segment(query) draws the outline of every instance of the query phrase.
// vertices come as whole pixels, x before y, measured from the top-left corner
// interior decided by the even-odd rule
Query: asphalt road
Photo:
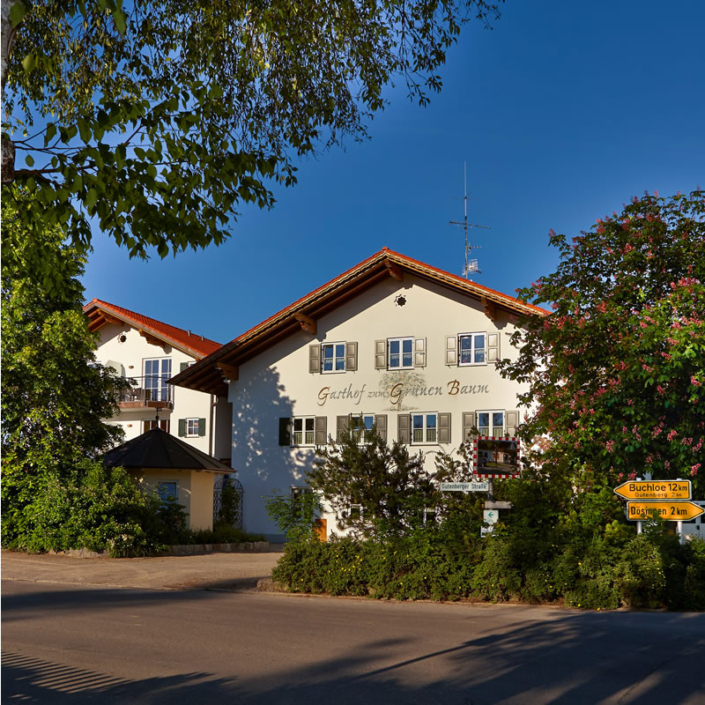
[[[705,704],[705,615],[653,613],[596,613],[528,607],[392,603],[233,592],[127,589],[2,581],[3,702],[43,703],[246,703],[250,704],[335,703],[480,705],[492,703],[657,703],[661,705]]]

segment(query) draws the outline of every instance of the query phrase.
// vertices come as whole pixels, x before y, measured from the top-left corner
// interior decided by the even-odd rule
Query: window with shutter
[[[475,412],[463,412],[462,420],[463,434],[463,441],[468,441],[472,437],[476,424],[476,417]]]
[[[506,432],[507,436],[512,437],[516,437],[517,433],[517,428],[519,424],[519,411],[511,410],[513,411],[506,411]]]
[[[291,445],[291,420],[289,417],[279,418],[279,446],[287,446]]]
[[[375,369],[386,369],[387,365],[387,340],[376,340],[375,343]]]
[[[416,414],[411,414],[411,444],[439,443],[438,417],[437,413],[424,413]]]
[[[375,426],[377,433],[383,440],[387,441],[387,415],[375,415]]]
[[[309,346],[309,373],[318,373],[321,371],[320,350],[320,345],[317,344]]]
[[[490,411],[480,411],[476,412],[477,426],[480,436],[500,437],[505,435],[505,412],[502,410],[492,410]]]
[[[312,416],[309,417],[296,417],[292,418],[293,437],[291,445],[299,446],[308,445],[315,445],[316,418]]]
[[[328,343],[320,345],[321,351],[321,373],[336,373],[345,372],[346,368],[346,344],[342,341],[337,343]]]
[[[358,346],[357,342],[346,342],[345,347],[346,347],[345,358],[345,367],[346,371],[357,371],[357,366]]]
[[[398,439],[399,443],[410,444],[411,440],[411,416],[408,414],[401,414],[397,416],[398,422]]]
[[[336,438],[337,442],[341,442],[343,434],[347,432],[349,428],[349,415],[343,416],[336,416]]]
[[[188,438],[203,436],[205,435],[205,419],[193,418],[183,419],[184,423],[184,436]],[[180,421],[180,432],[181,430],[181,419]]]
[[[415,339],[414,346],[414,367],[426,367],[426,339],[424,338],[422,339]]]
[[[490,364],[500,360],[500,335],[497,333],[489,333],[487,336],[487,359]]]
[[[458,336],[458,347],[459,351],[458,362],[459,366],[482,365],[487,364],[487,335],[484,331],[474,333],[463,333]]]
[[[446,336],[446,352],[445,365],[456,365],[458,361],[457,348],[457,338],[454,334],[453,336]]]
[[[438,443],[451,443],[451,413],[438,413]]]
[[[327,444],[327,417],[315,417],[315,445],[323,445]]]

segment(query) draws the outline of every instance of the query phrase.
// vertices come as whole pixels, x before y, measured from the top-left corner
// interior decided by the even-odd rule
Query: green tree
[[[73,246],[65,244],[61,228],[29,225],[14,208],[14,202],[34,203],[36,199],[16,194],[12,202],[3,201],[2,328],[2,487],[3,537],[21,529],[24,509],[46,485],[48,477],[68,478],[83,460],[96,457],[121,438],[121,429],[102,422],[117,413],[117,393],[122,383],[112,372],[97,364],[94,356],[95,336],[90,333],[82,308],[83,287],[78,280],[83,271],[83,261]],[[24,257],[25,250],[38,245],[54,278],[48,288],[36,281],[29,259]]]
[[[549,317],[524,320],[525,329],[513,338],[521,353],[516,361],[501,364],[505,376],[531,385],[521,400],[532,412],[522,432],[526,440],[538,440],[531,458],[536,468],[558,474],[575,487],[609,490],[615,483],[650,471],[657,479],[690,478],[702,494],[705,448],[705,192],[697,191],[688,196],[679,194],[668,199],[649,194],[626,205],[621,213],[608,216],[569,243],[563,235],[551,234],[551,244],[558,247],[562,258],[556,272],[520,292],[520,296],[537,304],[552,303],[554,311]],[[609,491],[609,500],[599,511],[607,521],[616,501]]]
[[[337,443],[318,451],[314,468],[307,473],[307,480],[312,489],[320,494],[335,514],[339,526],[350,529],[355,536],[377,537],[402,534],[422,523],[425,509],[437,507],[438,495],[432,475],[424,469],[424,458],[421,453],[411,456],[407,447],[395,441],[391,446],[375,432],[362,445],[353,435],[346,431]]]
[[[223,241],[240,205],[251,201],[264,208],[274,204],[270,183],[294,184],[294,158],[365,136],[367,121],[386,104],[382,89],[400,75],[409,89],[409,96],[423,104],[442,85],[436,70],[444,63],[446,52],[471,14],[487,25],[498,16],[498,0],[411,0],[374,3],[349,0],[333,3],[312,0],[232,3],[228,0],[134,0],[127,9],[120,0],[10,0],[2,5],[3,183],[18,183],[37,195],[31,207],[40,210],[47,224],[65,224],[78,250],[90,247],[92,222],[138,257],[154,246],[160,256]]]

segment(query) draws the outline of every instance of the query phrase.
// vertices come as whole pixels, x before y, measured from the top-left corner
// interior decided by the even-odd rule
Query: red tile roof
[[[100,317],[99,312],[105,312],[111,317],[120,320],[176,347],[192,354],[199,359],[207,356],[219,349],[221,344],[193,333],[134,312],[107,302],[95,298],[83,307],[84,312],[91,320],[91,330],[96,330],[109,321]]]

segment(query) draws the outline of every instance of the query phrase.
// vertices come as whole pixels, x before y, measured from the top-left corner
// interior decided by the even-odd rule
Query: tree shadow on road
[[[335,655],[299,667],[286,667],[287,644],[272,645],[272,660],[264,675],[253,674],[237,663],[219,660],[217,643],[213,643],[213,672],[196,671],[133,680],[34,658],[15,652],[3,653],[3,699],[33,703],[79,703],[86,702],[167,704],[224,702],[260,705],[329,702],[341,705],[351,703],[485,705],[497,703],[639,703],[643,702],[696,703],[705,701],[703,666],[705,615],[555,612],[551,619],[541,619],[529,608],[518,608],[515,619],[499,631],[486,618],[490,609],[456,608],[458,619],[467,621],[471,638],[446,648],[424,648],[425,644],[402,630],[386,639],[357,639],[346,648],[330,649]],[[117,606],[128,600],[133,608],[136,602],[207,600],[209,592],[106,591],[101,597]],[[81,591],[52,594],[67,609],[79,606]],[[38,608],[31,596],[22,595],[20,611]],[[400,649],[409,657],[399,660]],[[321,635],[325,639],[325,625],[321,625]]]

